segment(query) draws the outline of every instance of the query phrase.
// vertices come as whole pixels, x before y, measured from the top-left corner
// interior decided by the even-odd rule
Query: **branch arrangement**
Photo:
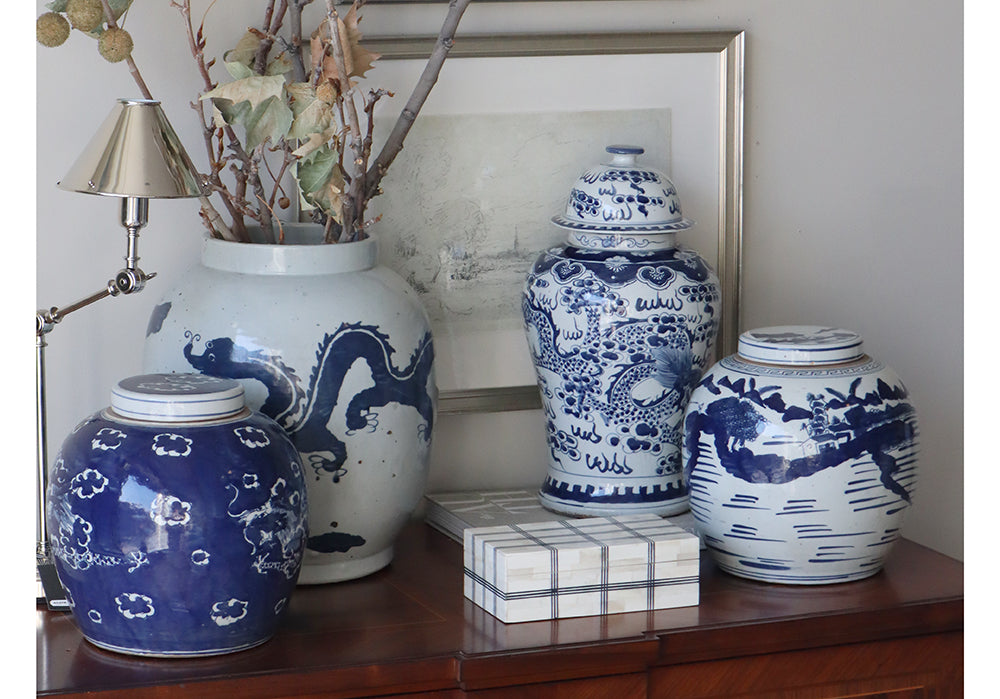
[[[290,207],[295,196],[300,207],[325,228],[327,242],[347,242],[366,238],[368,203],[381,192],[380,185],[437,79],[469,0],[451,0],[434,48],[420,78],[379,153],[372,155],[375,105],[393,94],[381,88],[360,89],[359,82],[380,56],[362,46],[360,11],[366,0],[355,0],[344,15],[328,0],[321,21],[307,39],[302,32],[303,9],[315,0],[264,0],[261,25],[250,28],[222,60],[230,79],[219,83],[211,75],[217,59],[205,56],[204,16],[198,23],[192,17],[191,0],[168,0],[180,14],[191,54],[202,80],[197,100],[190,104],[199,117],[210,169],[202,176],[224,206],[225,218],[207,196],[201,199],[201,219],[213,237],[249,243],[248,225],[260,226],[268,240],[284,242],[279,212]],[[99,51],[107,61],[124,61],[144,98],[153,98],[131,56],[133,40],[122,25],[133,0],[54,0],[37,20],[37,40],[48,47],[61,45],[74,28],[98,40]],[[290,174],[298,191],[287,192]]]

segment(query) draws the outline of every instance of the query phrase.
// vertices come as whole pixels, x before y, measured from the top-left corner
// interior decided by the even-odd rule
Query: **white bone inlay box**
[[[464,536],[464,596],[497,618],[508,623],[695,606],[699,601],[699,538],[657,515],[608,516],[465,529]]]

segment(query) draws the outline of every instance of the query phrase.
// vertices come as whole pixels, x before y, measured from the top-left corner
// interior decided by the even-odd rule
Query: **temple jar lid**
[[[643,147],[630,145],[610,145],[605,148],[610,157],[606,162],[586,170],[576,181],[570,193],[564,213],[550,219],[555,225],[569,230],[602,233],[662,233],[686,230],[695,224],[683,216],[679,199],[675,186],[662,172],[637,163],[638,156],[645,152]]]
[[[214,377],[193,373],[168,373],[135,376],[120,380],[112,390],[111,410],[119,416],[136,421],[163,423],[184,423],[219,420],[235,416],[245,409],[244,388],[239,381]]]
[[[759,328],[742,333],[738,342],[738,354],[741,358],[756,362],[800,366],[819,366],[854,361],[864,356],[863,339],[856,333],[845,329],[820,326],[790,325]]]

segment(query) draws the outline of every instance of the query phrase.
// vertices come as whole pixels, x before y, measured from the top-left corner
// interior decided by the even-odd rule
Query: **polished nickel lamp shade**
[[[154,100],[120,99],[82,154],[58,186],[65,190],[110,196],[144,198],[176,198],[202,196],[200,177],[163,112],[159,102]]]

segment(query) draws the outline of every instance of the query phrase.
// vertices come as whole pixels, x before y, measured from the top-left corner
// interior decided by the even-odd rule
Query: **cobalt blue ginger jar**
[[[547,509],[573,515],[606,515],[638,513],[675,514],[688,508],[688,490],[681,463],[682,415],[691,391],[709,364],[719,320],[720,289],[715,273],[697,253],[676,243],[676,234],[694,224],[682,215],[676,188],[664,174],[635,163],[643,149],[635,146],[609,146],[610,161],[585,172],[573,186],[565,212],[551,221],[567,231],[567,243],[541,253],[528,275],[522,302],[525,325],[546,419],[549,456],[547,473],[538,498]]]
[[[124,379],[113,389],[111,406],[83,420],[66,439],[51,469],[46,511],[56,568],[77,624],[86,638],[99,647],[128,654],[183,657],[229,653],[262,644],[274,634],[297,582],[307,537],[306,492],[300,455],[276,422],[245,407],[243,386],[237,381],[194,374],[153,374]]]
[[[918,424],[915,411],[904,384],[888,366],[864,353],[862,337],[848,330],[815,326],[778,326],[743,332],[736,353],[721,360],[705,375],[693,393],[685,418],[684,460],[691,487],[691,511],[707,549],[721,569],[741,577],[775,583],[822,584],[862,579],[878,572],[899,535],[902,519],[911,503],[917,479]]]

